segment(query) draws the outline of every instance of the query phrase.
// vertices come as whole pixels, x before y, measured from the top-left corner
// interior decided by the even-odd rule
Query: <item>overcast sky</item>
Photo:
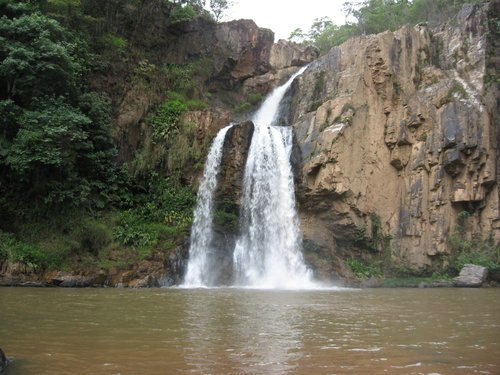
[[[308,31],[315,18],[326,16],[330,17],[335,23],[340,25],[344,23],[344,17],[342,11],[342,5],[345,0],[238,0],[233,0],[235,5],[228,11],[224,21],[243,18],[248,19],[253,19],[259,27],[269,28],[275,32],[275,40],[281,39],[287,39],[291,32],[298,27],[302,28],[304,32]]]

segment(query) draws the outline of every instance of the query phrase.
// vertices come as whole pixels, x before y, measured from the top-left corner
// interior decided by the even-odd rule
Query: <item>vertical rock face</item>
[[[310,68],[296,80],[293,90],[291,117],[301,154],[298,193],[304,237],[324,252],[337,255],[348,249],[367,247],[380,251],[390,241],[392,256],[407,260],[415,267],[424,267],[450,251],[447,240],[456,224],[458,214],[465,209],[472,213],[469,223],[470,231],[499,240],[498,143],[496,86],[487,84],[486,69],[496,62],[489,57],[498,55],[488,38],[488,12],[495,13],[490,7],[465,6],[458,16],[456,25],[448,25],[437,31],[422,25],[351,39],[311,64]]]
[[[218,180],[218,186],[214,194],[214,234],[212,248],[215,253],[215,260],[211,266],[214,285],[230,285],[232,281],[233,259],[233,253],[238,227],[245,166],[254,130],[254,125],[250,120],[234,126],[227,132],[223,147],[223,152]]]

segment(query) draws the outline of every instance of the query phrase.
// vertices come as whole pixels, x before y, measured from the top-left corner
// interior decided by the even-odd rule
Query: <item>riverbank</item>
[[[82,272],[54,271],[37,272],[18,264],[0,265],[0,287],[39,287],[82,288],[150,288],[167,287],[177,285],[182,281],[182,273],[178,272],[184,268],[178,258],[164,260],[142,261],[128,269],[119,269],[115,267],[107,270],[103,269]],[[337,280],[334,285],[357,288],[444,288],[465,287],[499,287],[500,283],[496,280],[487,276],[480,276],[480,280],[474,280],[468,283],[458,283],[457,278],[425,277],[406,276],[408,277],[374,277],[363,279]],[[166,268],[172,272],[165,272]]]
[[[107,269],[90,269],[82,271],[63,271],[59,270],[47,271],[37,271],[24,265],[16,263],[8,263],[0,264],[0,286],[58,287],[119,287],[142,288],[168,286],[179,283],[181,274],[178,270],[181,266],[175,256],[172,258],[167,258],[141,261],[127,268],[121,269],[115,266]],[[166,269],[171,270],[167,275]]]

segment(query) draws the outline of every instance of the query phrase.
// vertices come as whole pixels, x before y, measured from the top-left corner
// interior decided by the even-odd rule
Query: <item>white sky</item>
[[[326,16],[330,17],[334,23],[341,25],[345,20],[342,11],[342,5],[345,0],[233,0],[234,4],[228,11],[226,16],[222,19],[225,21],[235,19],[253,19],[259,27],[269,28],[275,32],[275,42],[279,39],[287,39],[292,31],[299,27],[305,32],[309,31],[314,19]]]

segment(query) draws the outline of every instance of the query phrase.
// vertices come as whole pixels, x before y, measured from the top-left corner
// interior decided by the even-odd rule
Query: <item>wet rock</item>
[[[243,181],[246,162],[254,130],[254,125],[250,120],[234,126],[228,131],[224,142],[218,186],[214,194],[214,232],[211,247],[214,251],[210,258],[211,284],[216,285],[230,285],[232,277],[232,264],[233,260],[232,253],[234,248],[238,227],[243,185]]]
[[[243,184],[243,179],[246,162],[254,130],[254,125],[251,121],[247,121],[234,126],[227,132],[223,147],[223,155],[221,160],[221,164],[219,178],[219,185],[215,193],[215,203],[216,209],[223,209],[229,213],[238,214],[241,195]],[[225,203],[234,207],[221,207]]]
[[[459,287],[481,287],[486,280],[488,272],[487,268],[481,266],[470,264],[466,264],[460,272],[459,276],[453,279],[453,285]]]
[[[187,264],[189,257],[189,242],[187,239],[182,246],[178,246],[164,261],[164,272],[163,276],[159,278],[158,282],[160,286],[169,286],[181,284],[186,270]]]
[[[68,273],[64,272],[58,272],[50,274],[45,277],[46,283],[51,286],[67,287],[71,288],[80,287],[103,286],[105,283],[107,277],[107,273],[101,270],[94,273],[89,273],[85,275],[81,275]]]
[[[0,347],[0,374],[3,374],[8,365],[10,361],[6,356],[2,349]]]

